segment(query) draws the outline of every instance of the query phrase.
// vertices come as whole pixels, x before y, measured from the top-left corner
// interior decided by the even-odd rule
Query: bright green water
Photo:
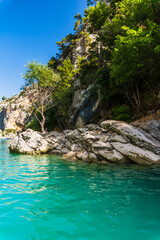
[[[38,156],[10,155],[7,147],[8,141],[0,141],[0,240],[92,240],[160,240],[160,167],[122,166],[102,166],[91,164],[91,165],[78,162],[65,161],[58,157],[50,156]]]

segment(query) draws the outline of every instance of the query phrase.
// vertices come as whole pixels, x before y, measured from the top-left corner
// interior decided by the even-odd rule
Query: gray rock
[[[101,130],[101,129],[98,125],[94,124],[89,124],[85,127],[87,127],[89,131],[98,130],[102,131]]]
[[[30,148],[27,144],[22,138],[16,137],[15,137],[10,146],[10,150],[14,153],[19,153],[19,152],[23,154],[33,154],[35,153],[34,149]]]
[[[61,157],[64,159],[73,160],[74,160],[78,159],[76,157],[76,153],[72,151],[71,151]]]
[[[30,129],[27,130],[27,131],[21,134],[15,138],[12,142],[10,146],[10,151],[12,152],[16,152],[30,154],[36,154],[45,153],[49,151],[50,149],[48,142],[43,138],[41,134]]]
[[[87,152],[84,152],[81,157],[82,157],[82,160],[85,161],[89,161],[89,156]]]
[[[146,148],[147,150],[152,151],[156,154],[160,154],[160,146],[159,142],[155,140],[155,139],[148,135],[146,137],[146,133],[141,130],[130,125],[124,122],[112,121],[106,121],[101,123],[101,126],[106,129],[110,130],[120,135],[125,139],[128,139],[132,144],[137,146]]]
[[[72,151],[76,152],[79,148],[78,145],[74,144],[72,145],[71,146],[71,151]]]
[[[101,135],[100,140],[102,142],[106,143],[108,141],[109,137],[110,136],[105,135]]]
[[[69,150],[66,148],[62,148],[60,152],[61,155],[65,155],[69,153]]]
[[[68,140],[64,143],[65,145],[65,147],[71,150],[72,143]]]
[[[50,133],[43,135],[39,133],[32,130],[28,130],[19,135],[20,136],[15,137],[10,146],[10,151],[14,152],[30,154],[51,153],[63,155],[63,158],[66,159],[74,160],[78,159],[89,162],[97,162],[101,161],[109,164],[118,163],[123,164],[133,162],[139,164],[147,165],[156,164],[160,164],[160,143],[153,137],[149,131],[155,134],[155,130],[159,126],[157,122],[153,122],[148,133],[141,129],[134,127],[131,125],[123,122],[113,121],[106,121],[100,124],[104,128],[97,127],[94,125],[90,125],[90,128],[87,127],[87,132],[85,126],[84,131],[80,129],[64,131],[63,133],[58,133],[54,131]]]
[[[94,143],[92,146],[93,151],[97,151],[103,149],[110,150],[114,149],[113,148],[109,142],[105,143],[101,141],[97,141],[99,142]]]
[[[142,125],[142,129],[148,133],[157,140],[160,141],[160,122],[157,120],[152,120]]]
[[[2,102],[0,102],[0,128],[1,130],[12,129],[20,131],[28,124],[31,119],[31,117],[32,111],[30,111],[31,105],[31,103],[29,99],[28,94],[23,94],[23,96],[20,94],[14,96],[13,97]]]
[[[73,131],[71,131],[67,134],[66,135],[67,138],[73,140],[79,136],[80,134],[78,130],[77,129]]]
[[[79,89],[74,92],[74,96],[72,104],[70,111],[70,125],[76,126],[77,128],[81,128],[85,126],[86,124],[90,122],[91,118],[93,118],[96,113],[98,112],[100,104],[100,92],[98,88],[93,84],[90,85],[86,88],[88,89],[82,89],[84,90]]]
[[[99,136],[96,134],[94,133],[96,132],[88,131],[84,133],[82,133],[80,137],[81,141],[91,144],[99,140]]]
[[[98,162],[97,156],[93,153],[89,153],[89,156],[88,157],[91,162]]]
[[[155,163],[159,163],[160,159],[160,155],[157,155],[152,152],[145,149],[140,148],[131,144],[124,144],[118,143],[114,142],[116,143],[112,143],[113,147],[119,152],[125,156],[130,159],[134,162],[139,163],[137,164],[150,165]]]
[[[114,134],[107,140],[111,142],[120,142],[120,143],[126,143],[130,141],[127,138],[126,139],[120,135]],[[127,139],[127,140],[126,140]]]
[[[128,163],[128,159],[123,155],[119,152],[115,150],[110,151],[104,150],[100,150],[102,151],[98,151],[97,154],[100,158],[104,160],[104,159],[109,162],[112,163],[122,163],[120,164]]]

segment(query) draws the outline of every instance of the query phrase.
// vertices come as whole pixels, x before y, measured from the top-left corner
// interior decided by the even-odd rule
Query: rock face
[[[70,159],[74,160],[78,159],[87,162],[93,162],[105,164],[111,164],[115,163],[122,164],[133,163],[147,165],[156,164],[160,164],[160,144],[159,140],[156,136],[141,129],[135,127],[129,124],[123,122],[113,121],[103,121],[100,126],[93,124],[87,125],[86,127],[80,128],[73,130],[66,130],[62,133],[58,133],[54,131],[43,135],[39,133],[29,129],[18,136],[14,139],[10,146],[10,151],[13,152],[29,154],[35,154],[48,153],[59,154],[63,155],[63,159]],[[155,124],[154,131],[156,131],[155,128],[160,126],[157,124]]]
[[[87,87],[82,86],[77,76],[73,79],[74,85],[73,100],[70,108],[69,115],[69,120],[68,125],[72,127],[82,127],[86,125],[87,124],[92,122],[93,118],[95,118],[97,114],[100,110],[100,90],[96,86],[95,84],[91,84]],[[71,47],[73,47],[72,51],[69,52],[69,55],[66,56],[62,54],[58,60],[60,66],[64,60],[65,59],[69,57],[72,61],[73,66],[74,64],[74,69],[77,69],[78,65],[79,57],[83,57],[86,60],[89,53],[90,45],[96,40],[97,36],[95,33],[91,34],[88,35],[87,27],[82,29],[83,33],[82,36],[79,32],[75,45]],[[86,38],[85,32],[86,32],[88,37]]]
[[[31,104],[27,94],[22,94],[22,93],[13,97],[2,102],[0,102],[0,128],[2,131],[10,129],[15,130],[19,130],[21,131],[24,127],[30,120],[31,113],[30,110]]]
[[[82,127],[89,123],[90,121],[95,115],[99,110],[100,106],[100,92],[96,87],[95,85],[90,85],[87,89],[79,90],[81,89],[75,90],[72,105],[70,111],[70,125],[72,125],[78,127]]]

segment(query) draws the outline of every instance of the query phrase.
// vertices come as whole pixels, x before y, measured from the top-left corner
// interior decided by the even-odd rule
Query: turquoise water
[[[46,155],[42,156],[10,155],[7,147],[8,141],[1,140],[0,145],[0,240],[91,240],[160,240],[160,167],[122,166],[102,166],[94,164],[87,164],[80,162],[65,161],[58,157]]]

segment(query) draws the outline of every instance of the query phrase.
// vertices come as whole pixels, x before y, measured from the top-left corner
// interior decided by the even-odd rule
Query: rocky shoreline
[[[77,159],[88,162],[92,162],[108,164],[124,164],[133,163],[145,165],[160,164],[160,143],[159,139],[160,133],[160,122],[156,120],[150,122],[146,131],[143,130],[125,122],[113,121],[108,120],[103,122],[99,125],[91,124],[85,127],[72,130],[65,130],[62,134],[54,131],[44,134],[29,129],[14,138],[9,148],[11,153],[34,154],[43,154],[47,153],[54,154],[60,154],[65,159],[70,159],[75,160]]]
[[[10,139],[14,139],[16,137],[17,133],[15,132],[11,132],[1,131],[0,129],[0,141],[1,139],[3,140],[7,139],[5,140]]]

